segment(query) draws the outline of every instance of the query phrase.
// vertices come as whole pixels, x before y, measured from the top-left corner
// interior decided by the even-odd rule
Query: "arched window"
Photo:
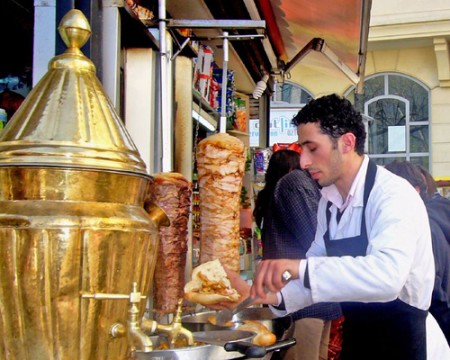
[[[365,81],[363,94],[355,94],[354,87],[347,92],[346,96],[364,116],[367,132],[366,151],[371,158],[381,165],[389,163],[396,159],[409,161],[420,164],[429,169],[430,157],[429,147],[430,143],[429,120],[429,90],[425,85],[410,77],[396,73],[385,73],[368,77]]]
[[[292,82],[287,81],[281,84],[275,82],[274,89],[271,101],[271,107],[297,107],[298,110],[311,100],[313,97],[306,89],[301,86],[297,84]]]

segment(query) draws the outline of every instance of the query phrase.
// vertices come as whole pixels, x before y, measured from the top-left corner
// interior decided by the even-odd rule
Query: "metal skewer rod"
[[[228,32],[224,31],[223,34],[223,69],[222,78],[221,101],[221,114],[219,128],[220,133],[226,133],[226,107],[227,85],[228,51]]]

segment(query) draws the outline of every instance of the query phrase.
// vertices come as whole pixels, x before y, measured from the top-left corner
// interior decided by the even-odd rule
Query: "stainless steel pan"
[[[260,347],[240,341],[235,342],[231,345],[225,345],[226,349],[240,352],[245,355],[243,358],[263,358],[264,360],[281,357],[285,349],[296,343],[292,337],[294,332],[294,324],[290,316],[279,318],[275,317],[268,307],[250,307],[233,316],[234,325],[229,328],[221,327],[216,325],[212,325],[207,319],[215,315],[216,311],[208,311],[182,316],[182,325],[193,332],[200,331],[213,331],[222,329],[235,329],[245,320],[257,320],[267,327],[268,329],[276,335],[278,341],[274,345],[266,347]]]
[[[213,331],[195,332],[193,334],[195,341],[223,347],[226,351],[231,352],[237,351],[245,356],[245,358],[261,358],[269,353],[289,347],[295,344],[295,339],[288,339],[280,341],[275,344],[268,346],[258,346],[253,344],[252,340],[255,334],[251,332],[238,330],[211,330]]]
[[[295,343],[295,339],[288,339],[280,341],[273,345],[264,347],[254,345],[251,341],[254,335],[250,332],[235,330],[214,330],[216,331],[198,332],[193,333],[195,341],[208,343],[204,345],[164,350],[156,350],[149,352],[138,351],[135,353],[138,360],[217,360],[240,359],[270,359],[273,352],[278,351],[291,346]],[[153,335],[152,340],[154,346],[158,346],[159,341],[165,337],[162,334],[161,337]]]
[[[213,330],[215,331],[197,332],[193,332],[194,340],[197,342],[205,343],[204,345],[164,350],[156,350],[149,352],[136,351],[136,355],[139,360],[212,360],[242,359],[244,357],[241,351],[246,351],[252,345],[251,341],[254,336],[253,332],[233,330]],[[155,348],[159,346],[162,341],[168,341],[165,335],[150,337]],[[238,341],[245,345],[233,347],[226,351],[224,347]]]
[[[191,331],[204,331],[230,329],[236,329],[245,320],[257,320],[267,327],[270,331],[274,332],[278,339],[284,339],[293,335],[294,329],[293,323],[290,317],[276,318],[268,307],[252,307],[243,310],[233,316],[234,325],[231,327],[224,327],[216,325],[212,325],[207,319],[216,316],[216,311],[206,311],[182,316],[182,325]]]
[[[231,329],[215,326],[208,322],[208,317],[216,315],[216,311],[208,311],[182,316],[182,325],[190,330],[194,333],[194,338],[201,339],[196,334],[206,334],[210,333],[210,344],[192,347],[169,350],[157,350],[145,353],[136,351],[136,355],[139,360],[216,360],[239,359],[255,359],[272,360],[281,358],[285,349],[296,343],[292,337],[294,330],[294,325],[291,317],[275,318],[270,310],[271,309],[258,307],[244,310],[235,316],[234,320],[238,322]],[[248,319],[260,321],[271,331],[277,336],[277,342],[273,345],[265,347],[257,346],[251,343],[251,339],[245,338],[240,339],[234,335],[226,335],[233,336],[233,340],[226,342],[218,340],[217,336],[214,337],[216,331],[231,330],[231,332],[237,332],[235,329],[241,322]],[[219,345],[212,345],[213,342]]]
[[[223,347],[228,344],[239,341],[244,342],[251,342],[253,337],[254,337],[254,333],[248,331],[232,330],[213,330],[211,331],[193,332],[194,340],[197,342],[205,343],[219,346]]]

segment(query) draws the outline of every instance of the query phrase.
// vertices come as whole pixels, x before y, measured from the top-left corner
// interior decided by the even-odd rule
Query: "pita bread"
[[[232,288],[226,273],[218,259],[217,259],[203,263],[194,269],[192,275],[192,280],[187,283],[184,288],[185,298],[189,301],[204,305],[210,305],[219,303],[225,301],[229,301],[234,302],[239,300],[240,296],[236,290]]]
[[[263,324],[256,320],[244,320],[244,324],[240,325],[236,330],[249,331],[254,332],[256,335],[252,341],[255,345],[264,346],[268,346],[274,344],[277,340],[276,336]]]

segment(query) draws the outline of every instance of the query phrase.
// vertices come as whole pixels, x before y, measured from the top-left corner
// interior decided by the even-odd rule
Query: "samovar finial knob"
[[[80,49],[88,40],[91,35],[91,30],[90,25],[86,17],[80,10],[76,9],[71,9],[61,20],[58,29],[60,35],[62,39],[66,45],[69,49]]]

